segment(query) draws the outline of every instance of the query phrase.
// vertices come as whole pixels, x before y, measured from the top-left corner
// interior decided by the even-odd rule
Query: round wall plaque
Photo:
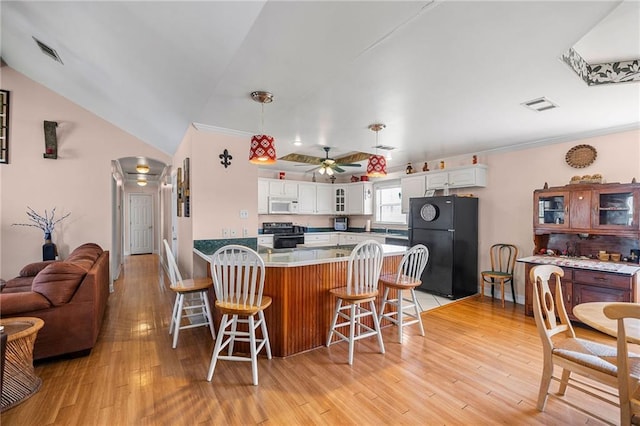
[[[421,218],[426,221],[430,222],[436,219],[438,215],[438,211],[437,207],[431,204],[426,204],[424,205],[423,205],[420,211]]]
[[[591,145],[581,144],[573,147],[566,153],[565,159],[568,165],[575,168],[583,168],[588,166],[594,162],[597,156],[597,152],[595,148]]]

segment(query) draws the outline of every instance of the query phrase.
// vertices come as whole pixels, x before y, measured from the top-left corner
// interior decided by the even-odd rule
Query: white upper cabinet
[[[346,199],[346,214],[363,215],[370,215],[373,211],[373,184],[369,182],[360,182],[348,185],[347,184]]]
[[[426,179],[424,175],[419,176],[402,178],[401,181],[401,192],[402,196],[401,213],[409,213],[409,202],[410,198],[419,197],[423,197],[425,192],[426,184]]]
[[[268,198],[269,184],[268,180],[258,178],[258,214],[268,214]]]
[[[482,187],[486,187],[486,178],[487,168],[483,165],[473,165],[475,166],[464,167],[443,171],[432,172],[426,174],[426,189],[442,189],[447,188]]]
[[[334,213],[333,198],[333,185],[329,184],[319,183],[316,186],[316,214],[324,214],[329,215]]]
[[[298,214],[316,214],[317,195],[316,194],[316,183],[298,183]]]
[[[268,179],[269,185],[268,192],[269,196],[273,196],[278,197],[278,196],[295,198],[298,197],[298,183],[292,181],[282,180],[276,179],[278,180]]]
[[[333,213],[337,214],[342,215],[347,213],[346,208],[346,185],[333,185],[332,191],[333,197],[333,203],[332,201],[333,209]]]

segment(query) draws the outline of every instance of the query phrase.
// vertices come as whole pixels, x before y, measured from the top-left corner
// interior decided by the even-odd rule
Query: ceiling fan
[[[356,152],[336,159],[329,157],[330,147],[322,147],[325,152],[325,158],[317,157],[301,154],[289,154],[280,158],[280,160],[290,161],[318,165],[309,171],[317,169],[320,174],[334,175],[334,171],[340,173],[345,172],[344,167],[361,167],[361,165],[355,162],[366,160],[370,157],[371,154],[360,152]]]

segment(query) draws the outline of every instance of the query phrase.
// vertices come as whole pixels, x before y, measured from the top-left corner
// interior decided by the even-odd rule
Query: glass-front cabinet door
[[[567,192],[545,192],[535,192],[534,213],[534,228],[566,228],[569,226],[568,219],[568,201],[569,197]]]
[[[594,191],[594,203],[593,228],[604,229],[612,229],[627,230],[638,229],[638,192],[631,188],[628,190],[621,189],[615,190],[602,190]]]
[[[334,206],[336,214],[345,214],[346,210],[346,189],[344,186],[340,186],[336,185],[334,188]]]

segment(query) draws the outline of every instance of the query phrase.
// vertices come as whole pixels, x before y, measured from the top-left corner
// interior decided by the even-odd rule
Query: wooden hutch
[[[533,198],[534,208],[533,226],[535,247],[534,256],[519,260],[525,263],[526,282],[525,287],[525,315],[533,316],[532,297],[532,285],[529,278],[529,270],[538,263],[550,263],[558,265],[564,270],[563,295],[567,312],[572,320],[577,320],[572,314],[573,306],[587,302],[602,301],[606,302],[629,301],[640,302],[637,284],[637,272],[640,268],[635,257],[630,261],[631,251],[639,249],[640,227],[640,184],[634,183],[626,184],[613,183],[609,184],[570,184],[566,186],[535,190]],[[597,258],[600,251],[611,253],[620,253],[623,259],[619,262],[602,262]],[[542,254],[551,249],[556,254],[566,254],[566,257],[554,257]]]

